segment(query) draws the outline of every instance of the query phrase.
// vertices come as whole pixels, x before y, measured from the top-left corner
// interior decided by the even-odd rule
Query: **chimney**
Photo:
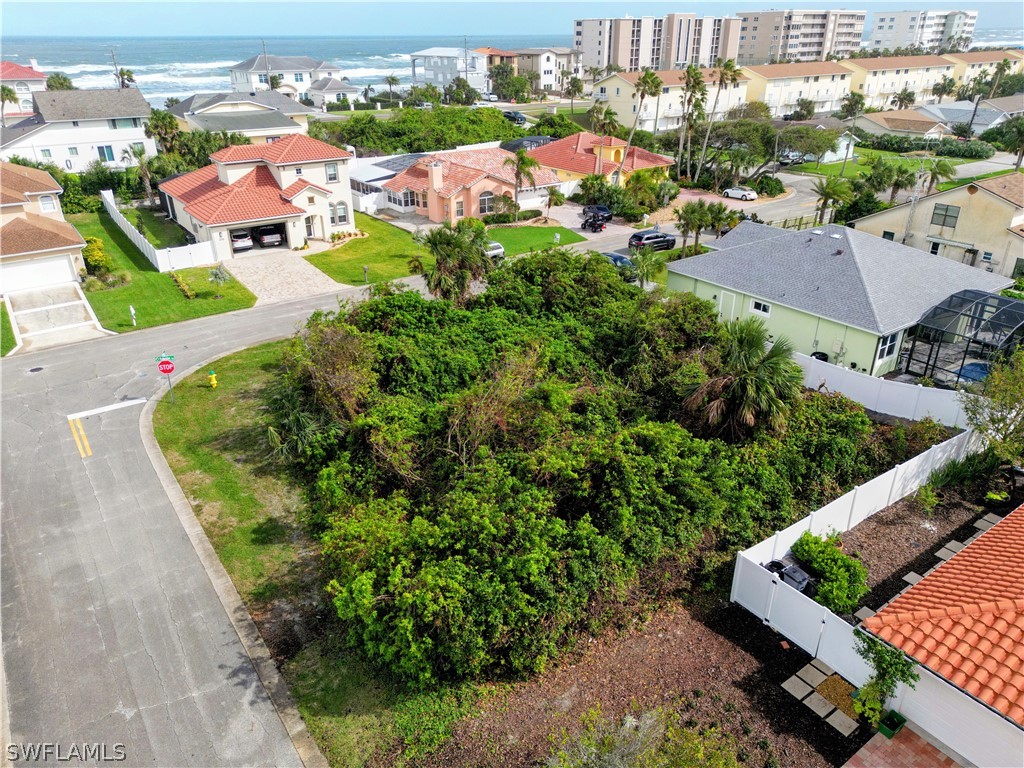
[[[435,191],[440,190],[443,185],[443,176],[442,163],[436,159],[428,165],[428,179],[430,187]]]
[[[37,60],[34,58],[30,58],[29,60],[30,68],[37,71],[40,71],[39,68]]]

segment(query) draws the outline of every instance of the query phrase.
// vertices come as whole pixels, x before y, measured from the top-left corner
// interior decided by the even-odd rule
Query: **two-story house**
[[[885,108],[892,106],[893,96],[905,90],[913,92],[917,104],[930,103],[938,99],[931,92],[936,83],[948,76],[953,76],[954,65],[944,57],[933,55],[848,59],[839,63],[850,71],[853,79],[851,90],[864,95],[866,108]]]
[[[773,64],[742,67],[741,72],[750,79],[747,88],[747,100],[760,101],[768,105],[774,118],[795,112],[801,99],[810,99],[814,104],[815,113],[831,113],[839,109],[842,101],[851,91],[851,72],[836,62],[820,61],[808,61],[785,64]]]
[[[561,92],[572,77],[580,77],[581,69],[582,53],[575,49],[563,47],[531,48],[514,50],[520,75],[535,71],[539,76],[536,88],[541,91],[553,92]],[[569,72],[568,77],[563,77],[563,72]]]
[[[411,67],[412,81],[414,85],[433,85],[442,90],[457,77],[465,79],[471,87],[482,93],[490,90],[488,55],[477,51],[454,47],[433,47],[409,54]]]
[[[299,133],[270,143],[226,147],[210,156],[212,165],[165,181],[158,186],[167,214],[199,240],[211,242],[218,261],[234,257],[232,232],[246,231],[255,242],[268,227],[281,237],[282,247],[300,248],[306,240],[330,240],[332,233],[354,230],[348,163],[351,153]]]
[[[154,140],[145,136],[145,127],[151,113],[150,105],[136,88],[37,92],[33,94],[35,115],[0,131],[0,160],[17,156],[43,163],[52,163],[69,171],[80,173],[96,160],[111,168],[122,168],[126,166],[124,155],[126,149],[140,147],[151,157],[157,152]]]
[[[280,82],[277,91],[291,98],[297,99],[308,98],[309,85],[323,78],[341,78],[341,68],[336,64],[304,56],[281,56],[260,54],[228,68],[232,90],[246,93],[271,89],[271,78],[276,75]]]
[[[216,132],[239,133],[249,138],[252,143],[268,143],[290,135],[308,132],[308,117],[317,111],[275,91],[263,91],[196,94],[185,99],[168,110],[176,119],[181,130],[186,131],[202,130]]]
[[[603,175],[611,185],[623,185],[634,171],[658,169],[666,170],[675,163],[671,157],[654,153],[640,147],[630,146],[627,152],[627,142],[612,136],[600,136],[583,131],[529,150],[527,154],[544,168],[553,172],[560,182],[579,182],[587,176],[595,174]]]
[[[925,251],[1008,277],[1024,277],[1024,175],[1016,172],[983,180],[930,195],[853,221],[849,224],[857,229]]]
[[[75,228],[64,220],[59,198],[63,191],[50,174],[38,169],[2,162],[0,166],[0,294],[78,281],[79,270],[85,269],[81,251],[86,244]]]
[[[31,58],[29,67],[10,61],[0,61],[0,85],[10,87],[14,92],[17,98],[17,103],[4,103],[3,116],[5,123],[33,115],[33,107],[32,94],[41,91],[45,91],[47,76],[38,70],[36,61]]]

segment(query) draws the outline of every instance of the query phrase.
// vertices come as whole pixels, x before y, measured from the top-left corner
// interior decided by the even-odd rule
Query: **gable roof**
[[[1024,92],[1013,95],[982,100],[982,104],[987,107],[1006,114],[1014,114],[1024,112]]]
[[[44,216],[28,213],[23,217],[13,218],[0,229],[0,255],[8,256],[40,252],[60,248],[84,247],[85,243],[81,236],[71,224]]]
[[[276,91],[270,90],[252,92],[204,93],[193,94],[167,110],[176,116],[184,117],[191,112],[201,112],[215,107],[222,104],[242,104],[249,103],[274,109],[285,115],[300,114],[313,114],[317,111]]]
[[[62,189],[48,172],[38,169],[19,165],[0,160],[0,205],[22,204],[31,201],[29,195],[34,195],[48,193],[62,193]]]
[[[183,203],[185,211],[205,225],[221,225],[277,218],[286,218],[306,214],[304,210],[290,203],[270,170],[264,165],[257,166],[232,184],[224,184],[218,177],[218,169],[214,164],[160,183],[159,188]]]
[[[665,87],[682,86],[682,78],[686,73],[686,69],[676,69],[672,70],[658,70],[654,72],[662,81]],[[641,71],[615,73],[612,77],[616,76],[635,86],[639,78],[644,73]],[[704,82],[709,83],[715,82],[717,75],[716,68],[699,68]],[[740,70],[739,75],[739,82],[748,81],[750,78]]]
[[[152,109],[137,87],[123,89],[87,89],[60,91],[45,91],[32,93],[35,103],[35,110],[46,123],[74,120],[149,117]]]
[[[263,161],[276,165],[283,165],[310,162],[326,161],[351,158],[351,153],[300,133],[266,144],[235,145],[223,148],[211,155],[211,159],[218,163],[233,163]]]
[[[844,60],[843,64],[860,68],[867,71],[876,71],[907,68],[951,67],[952,63],[941,56],[935,55],[922,55],[918,56],[901,56],[866,58],[855,58]]]
[[[937,126],[949,130],[944,123],[932,116],[915,109],[904,109],[862,114],[859,117],[870,121],[888,129],[925,133],[932,130]]]
[[[340,69],[339,65],[305,56],[283,56],[259,54],[244,61],[229,67],[229,70],[265,72],[269,69],[271,71],[310,71],[320,69]]]
[[[1018,508],[863,623],[865,628],[1024,728],[1024,558],[1024,507]]]
[[[1024,208],[1024,174],[1015,172],[1004,175],[976,181],[972,184],[986,190],[1010,202],[1019,208]]]
[[[955,292],[968,288],[996,292],[1013,284],[1010,279],[843,226],[829,225],[810,230],[793,231],[764,226],[751,235],[749,222],[743,222],[723,239],[720,250],[669,263],[668,270],[806,312],[884,336],[914,325],[924,313]]]
[[[11,126],[4,126],[0,125],[0,147],[4,147],[17,142],[27,135],[44,128],[47,125],[39,115],[33,115],[18,122]]]
[[[515,177],[512,167],[505,165],[505,160],[515,157],[513,153],[499,148],[490,148],[439,153],[425,156],[390,179],[383,186],[394,191],[409,189],[415,191],[427,191],[429,183],[429,165],[440,162],[442,173],[442,188],[436,192],[441,197],[447,198],[487,177],[495,178],[510,185],[515,185]],[[545,167],[533,170],[536,187],[551,186],[559,183],[557,176]]]
[[[186,119],[199,129],[214,132],[239,132],[267,130],[291,132],[304,130],[299,124],[280,112],[273,110],[233,111],[221,113],[197,113],[189,114]]]
[[[47,80],[47,75],[25,66],[11,61],[0,61],[0,80]]]
[[[544,166],[584,174],[591,174],[596,172],[598,157],[596,146],[626,146],[626,142],[611,136],[603,137],[584,131],[530,150],[527,154]],[[633,146],[628,151],[622,171],[629,172],[641,169],[672,166],[673,162],[671,158]],[[607,173],[613,170],[611,160],[604,158],[602,170]]]
[[[308,91],[336,93],[334,92],[349,93],[359,93],[360,89],[350,84],[349,82],[335,78],[324,77],[315,81],[310,85]]]
[[[816,61],[812,62],[799,62],[780,64],[773,64],[753,66],[743,66],[742,71],[755,74],[766,79],[772,79],[811,76],[815,75],[850,74],[849,70],[834,62],[825,62]]]

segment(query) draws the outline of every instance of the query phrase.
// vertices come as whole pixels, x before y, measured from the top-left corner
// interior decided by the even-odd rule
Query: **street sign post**
[[[173,361],[175,356],[163,354],[156,358],[158,371],[166,376],[172,404],[174,401],[174,395],[170,375],[175,369]]]

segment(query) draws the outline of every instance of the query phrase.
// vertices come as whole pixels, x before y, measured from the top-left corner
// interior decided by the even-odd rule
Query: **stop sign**
[[[175,369],[174,363],[169,360],[163,360],[158,363],[158,371],[162,374],[171,374]]]

